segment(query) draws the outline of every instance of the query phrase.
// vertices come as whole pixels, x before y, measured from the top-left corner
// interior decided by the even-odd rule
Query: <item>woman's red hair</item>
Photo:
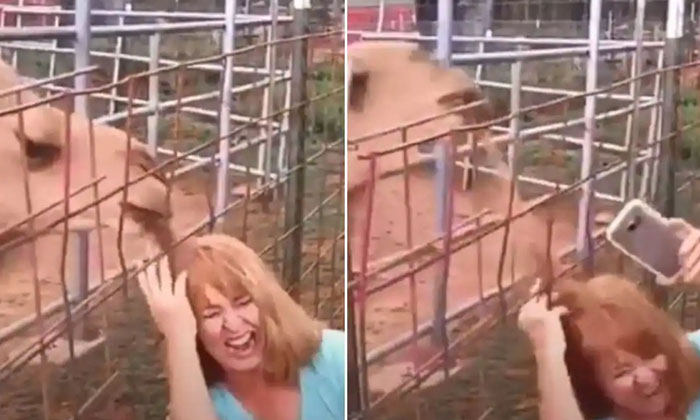
[[[700,390],[700,356],[687,339],[683,330],[666,312],[655,306],[637,286],[621,277],[613,275],[602,275],[584,283],[567,280],[557,286],[558,297],[554,304],[566,306],[571,312],[562,318],[566,342],[565,359],[572,384],[581,410],[587,419],[596,419],[614,416],[614,404],[607,396],[599,384],[596,367],[601,359],[619,349],[624,350],[643,358],[649,359],[661,354],[665,355],[668,361],[668,369],[663,379],[669,388],[671,400],[666,413],[678,419],[684,419],[692,402],[696,399]]]

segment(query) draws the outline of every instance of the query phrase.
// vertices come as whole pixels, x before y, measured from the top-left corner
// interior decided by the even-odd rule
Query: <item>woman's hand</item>
[[[149,266],[139,275],[139,284],[149,306],[153,318],[160,332],[165,336],[166,340],[171,341],[175,339],[184,338],[194,339],[197,329],[195,317],[186,295],[187,273],[183,271],[174,282],[166,258],[162,258]]]
[[[684,219],[676,218],[670,220],[669,224],[679,238],[683,240],[678,255],[681,266],[681,271],[677,277],[673,279],[675,283],[679,283],[700,284],[700,231],[688,223]]]
[[[561,316],[569,311],[563,306],[554,307],[547,310],[547,301],[546,296],[540,294],[535,296],[520,309],[518,320],[518,325],[523,331],[527,333],[535,349],[535,353],[554,351],[563,353],[565,349],[566,345],[564,334],[561,322]],[[539,290],[540,279],[533,288],[533,292]],[[557,296],[553,293],[553,297]]]

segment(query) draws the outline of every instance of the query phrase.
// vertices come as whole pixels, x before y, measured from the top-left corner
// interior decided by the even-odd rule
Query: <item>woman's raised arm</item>
[[[538,386],[540,395],[539,410],[541,420],[585,420],[579,408],[570,379],[564,357],[566,344],[560,318],[567,311],[562,307],[556,307],[548,310],[545,297],[535,296],[521,308],[518,321],[520,328],[527,333],[533,346],[536,359],[538,375]]]
[[[139,277],[139,285],[147,300],[150,310],[158,329],[165,336],[170,397],[170,420],[217,420],[217,416],[208,392],[204,376],[196,349],[196,340],[197,326],[195,317],[186,295],[186,287],[187,277],[186,272],[182,272],[174,283],[166,259],[159,260],[160,281],[154,264],[150,265]]]

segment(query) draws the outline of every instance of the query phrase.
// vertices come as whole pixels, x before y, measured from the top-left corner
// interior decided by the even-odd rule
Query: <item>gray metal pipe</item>
[[[90,1],[76,1],[75,19],[76,37],[74,45],[75,50],[74,63],[75,70],[86,68],[90,65],[90,42],[91,36],[90,13]],[[89,97],[85,95],[76,95],[74,99],[75,112],[79,113],[85,116],[89,116],[88,105]],[[88,74],[81,74],[74,77],[74,88],[79,91],[85,90],[88,86]]]
[[[218,20],[206,22],[191,22],[156,24],[135,24],[123,26],[113,25],[96,26],[92,28],[91,34],[93,38],[108,38],[118,36],[126,36],[149,35],[156,32],[165,33],[181,33],[220,30],[226,26],[226,20]],[[73,25],[63,27],[40,27],[18,28],[0,28],[0,41],[35,40],[50,40],[55,38],[64,39],[75,39],[78,31]],[[257,26],[270,23],[269,17],[254,19],[247,19],[235,23],[239,27]],[[278,24],[291,22],[290,20],[280,17]]]
[[[438,236],[444,236],[447,231],[449,212],[447,199],[451,186],[451,177],[453,170],[453,164],[448,158],[451,138],[436,141],[434,149],[436,173],[435,182],[436,191],[437,227]],[[447,299],[447,285],[449,273],[449,260],[446,256],[440,265],[434,287],[433,296],[433,319],[434,327],[432,331],[432,343],[436,346],[446,347],[447,337],[446,323]],[[438,0],[438,18],[436,58],[442,66],[448,68],[451,64],[452,53],[453,13],[454,13],[452,0]]]
[[[216,191],[215,208],[217,213],[222,213],[227,206],[230,193],[229,186],[228,165],[229,167],[230,129],[230,120],[229,116],[231,112],[232,96],[231,92],[233,85],[233,56],[228,55],[225,59],[223,75],[223,80],[219,127],[219,138],[226,138],[219,142],[219,159]],[[224,54],[229,54],[234,51],[235,47],[236,16],[237,0],[226,0],[226,5],[225,9],[226,17],[226,23],[222,48]],[[222,227],[221,222],[218,227]]]
[[[148,105],[151,112],[147,119],[147,136],[148,150],[152,157],[156,158],[158,143],[158,129],[159,113],[158,109],[159,99],[159,73],[152,73],[148,79]],[[155,72],[159,68],[160,48],[160,44],[161,38],[160,33],[154,33],[149,38],[149,71]]]
[[[593,197],[593,180],[588,180],[582,186],[582,194],[579,202],[576,247],[579,258],[586,262],[587,268],[592,269],[593,245],[591,238],[593,222],[591,208]],[[587,63],[586,82],[586,91],[593,91],[597,89],[597,75],[599,55],[600,21],[601,16],[602,0],[592,0],[590,4],[589,35],[589,45],[587,49],[590,53]],[[594,153],[593,141],[595,137],[596,99],[595,95],[590,95],[585,98],[584,119],[584,143],[582,148],[581,179],[589,178],[593,170]]]

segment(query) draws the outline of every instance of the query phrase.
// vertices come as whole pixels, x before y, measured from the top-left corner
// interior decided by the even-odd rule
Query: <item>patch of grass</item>
[[[695,168],[700,166],[700,126],[695,126],[684,131],[681,138],[681,155],[682,159]],[[686,125],[696,123],[700,123],[700,91],[696,90],[686,90],[681,92],[681,125]]]
[[[331,142],[340,138],[344,135],[344,95],[340,92],[331,95],[311,105],[309,119],[312,124],[310,128],[312,141],[315,142]],[[341,87],[344,79],[342,67],[329,63],[318,66],[309,76],[309,83],[313,84],[312,92],[314,96],[326,94],[331,92]]]

